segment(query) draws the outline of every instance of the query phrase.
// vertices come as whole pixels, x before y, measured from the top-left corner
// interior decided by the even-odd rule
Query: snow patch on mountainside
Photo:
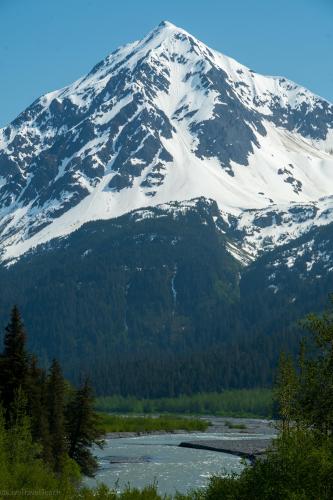
[[[295,203],[280,205],[273,205],[263,210],[254,210],[244,211],[239,217],[234,225],[237,229],[242,232],[242,249],[254,258],[259,254],[290,242],[307,233],[314,228],[326,225],[333,222],[333,195],[311,203]]]

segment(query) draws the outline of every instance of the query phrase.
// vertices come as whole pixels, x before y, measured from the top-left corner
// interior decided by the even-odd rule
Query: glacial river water
[[[159,492],[171,494],[177,491],[184,493],[191,489],[204,487],[212,474],[229,474],[233,472],[239,473],[243,467],[242,461],[239,457],[227,454],[209,451],[184,448],[177,446],[183,441],[188,441],[200,439],[236,438],[245,439],[257,436],[256,432],[249,435],[230,431],[226,433],[204,433],[151,435],[136,437],[107,439],[104,449],[95,451],[101,465],[95,479],[86,480],[91,487],[99,483],[103,483],[120,491],[128,484],[132,486],[141,488],[156,481]]]

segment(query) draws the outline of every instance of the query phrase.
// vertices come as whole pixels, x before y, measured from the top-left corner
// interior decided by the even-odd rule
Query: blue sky
[[[234,58],[258,72],[285,76],[301,84],[333,102],[333,0],[165,0],[4,0],[0,0],[0,126],[7,124],[37,97],[46,92],[65,86],[89,71],[91,67],[118,46],[142,37],[162,20],[168,20],[190,32],[210,46]]]

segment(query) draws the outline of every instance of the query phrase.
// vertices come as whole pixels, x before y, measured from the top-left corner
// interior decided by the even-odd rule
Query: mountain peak
[[[164,20],[157,26],[160,28],[165,28],[180,29],[177,26],[170,22],[166,20]]]
[[[188,32],[184,29],[164,19],[160,24],[150,32],[148,34],[142,41],[150,40],[153,38],[157,38],[162,41],[176,34],[182,34],[195,40],[195,38]]]
[[[119,48],[94,67],[90,73],[67,87],[43,96],[28,108],[11,124],[0,132],[0,261],[9,256],[19,255],[37,244],[71,232],[90,220],[113,218],[142,207],[202,197],[215,200],[222,211],[238,216],[245,209],[263,209],[273,204],[315,201],[331,194],[333,157],[330,153],[333,143],[333,106],[286,79],[262,76],[233,60],[211,49],[184,30],[167,21],[163,21],[144,38]]]

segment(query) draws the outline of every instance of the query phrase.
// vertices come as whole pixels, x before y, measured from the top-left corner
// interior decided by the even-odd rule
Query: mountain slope
[[[310,311],[320,311],[326,305],[328,293],[333,290],[333,223],[315,228],[301,237],[270,251],[245,267],[228,251],[229,247],[241,251],[237,233],[221,217],[216,202],[201,198],[184,204],[176,202],[168,206],[137,210],[112,220],[90,222],[68,236],[53,241],[34,251],[27,252],[14,266],[0,266],[0,283],[5,293],[0,294],[0,325],[5,325],[13,302],[19,304],[27,327],[30,346],[47,365],[53,357],[58,357],[71,380],[79,380],[83,373],[89,374],[97,392],[102,394],[121,393],[146,397],[218,390],[228,387],[247,387],[271,384],[280,349],[297,352],[299,335],[298,320]]]
[[[230,215],[239,217],[245,209],[264,209],[275,204],[274,210],[279,211],[292,202],[310,204],[332,194],[333,174],[333,157],[330,153],[333,143],[333,106],[305,89],[283,78],[265,77],[210,49],[183,30],[164,21],[142,40],[120,48],[92,69],[89,74],[68,87],[41,97],[8,126],[0,131],[0,239],[2,260],[14,258],[40,243],[68,234],[91,220],[114,218],[137,208],[175,201],[183,201],[203,196],[216,201],[226,220]]]

